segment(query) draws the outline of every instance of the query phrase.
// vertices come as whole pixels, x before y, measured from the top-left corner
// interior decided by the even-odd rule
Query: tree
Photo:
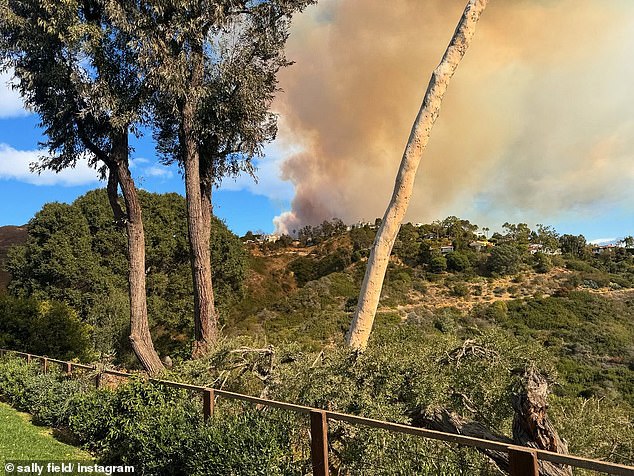
[[[513,224],[506,222],[508,223],[504,223],[503,228],[506,232],[504,239],[506,241],[511,241],[521,245],[528,245],[532,232],[526,223]]]
[[[28,237],[23,245],[12,248],[7,264],[12,276],[9,289],[10,293],[21,298],[32,298],[42,301],[61,301],[77,312],[79,318],[93,328],[92,340],[95,350],[101,354],[115,354],[119,363],[127,361],[129,346],[125,338],[127,331],[126,318],[129,314],[127,287],[126,235],[113,221],[106,190],[98,189],[87,193],[69,204],[47,203],[28,224]],[[163,354],[183,354],[188,351],[193,332],[191,319],[193,290],[190,266],[185,198],[177,194],[156,194],[140,191],[139,198],[145,214],[148,311],[157,349]],[[220,308],[228,307],[241,296],[246,268],[246,253],[238,238],[221,222],[214,218],[211,246],[217,301]]]
[[[563,254],[568,254],[579,258],[583,258],[586,253],[585,249],[587,244],[585,237],[581,235],[576,236],[568,234],[563,234],[559,239],[559,245]]]
[[[541,224],[537,224],[537,231],[532,231],[530,241],[536,244],[541,244],[544,250],[551,253],[555,251],[559,248],[559,235],[553,227]]]
[[[447,259],[441,254],[435,254],[431,257],[430,264],[430,268],[433,273],[441,273],[447,270],[447,264],[448,266]]]
[[[468,256],[465,252],[461,251],[455,251],[447,254],[446,256],[447,264],[447,268],[452,271],[463,272],[468,270],[471,266]]]
[[[441,103],[449,82],[472,40],[478,21],[489,0],[469,0],[448,47],[440,63],[433,73],[419,112],[411,131],[398,173],[393,194],[378,231],[370,255],[361,289],[357,307],[347,337],[348,345],[359,350],[365,350],[371,332],[391,251],[407,209],[412,193],[417,169],[429,139],[431,130],[439,114]]]
[[[87,359],[91,354],[88,326],[79,320],[75,312],[66,305],[55,301],[47,301],[39,302],[34,299],[20,299],[9,296],[0,296],[0,347],[8,348],[61,359]]]
[[[420,245],[419,234],[416,228],[411,223],[407,223],[402,226],[398,233],[394,248],[394,254],[397,256],[407,264],[411,266],[417,266],[420,252]]]
[[[443,235],[452,239],[452,242],[455,249],[468,249],[469,243],[477,238],[476,231],[478,230],[478,226],[470,223],[469,220],[460,219],[454,216],[450,216],[441,222],[444,231]]]
[[[516,244],[508,243],[503,243],[494,247],[486,263],[486,267],[489,273],[503,275],[514,274],[519,271],[522,263],[522,253]]]
[[[627,236],[620,242],[627,248],[634,248],[634,237],[630,235],[631,236]]]
[[[145,369],[152,374],[158,372],[163,366],[154,348],[148,324],[146,293],[144,233],[141,209],[135,184],[129,169],[128,133],[140,122],[145,93],[144,78],[124,65],[136,56],[130,47],[129,38],[112,28],[102,2],[94,0],[59,2],[34,0],[19,1],[7,0],[0,23],[0,53],[3,67],[14,69],[18,89],[28,105],[39,114],[47,138],[43,145],[49,150],[49,156],[42,158],[37,168],[58,171],[75,165],[82,157],[87,157],[89,164],[100,169],[103,178],[107,176],[110,203],[116,220],[126,228],[128,238],[130,321],[130,339],[135,353]],[[118,194],[119,186],[123,194],[125,209],[120,206]]]
[[[188,2],[151,0],[132,2],[121,0],[111,0],[111,10],[119,28],[132,37],[139,52],[139,65],[153,87],[153,113],[158,147],[166,161],[177,160],[184,170],[192,273],[194,285],[195,358],[205,353],[218,335],[218,318],[215,306],[209,251],[212,208],[211,204],[212,186],[228,175],[235,175],[243,171],[253,173],[252,158],[261,154],[262,144],[273,139],[276,133],[276,116],[268,110],[276,90],[278,70],[289,64],[283,53],[292,15],[315,0],[220,1],[193,0]]]

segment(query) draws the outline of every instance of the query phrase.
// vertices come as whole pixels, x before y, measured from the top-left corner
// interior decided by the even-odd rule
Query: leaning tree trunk
[[[217,317],[215,308],[212,282],[210,244],[211,216],[210,188],[208,194],[201,184],[200,156],[193,129],[194,113],[191,103],[186,100],[181,111],[182,119],[181,137],[183,141],[184,149],[183,167],[184,166],[190,252],[194,291],[194,341],[192,355],[194,359],[206,354],[210,346],[217,338]]]
[[[429,139],[431,130],[439,114],[441,103],[449,82],[466,51],[474,35],[476,26],[481,14],[487,5],[488,0],[469,0],[449,45],[440,63],[433,73],[420,110],[413,126],[401,163],[397,177],[393,194],[378,231],[371,251],[361,289],[357,308],[347,338],[348,345],[359,350],[365,350],[371,332],[391,251],[407,209],[412,193],[417,169]]]
[[[134,352],[144,369],[151,374],[155,374],[165,369],[153,345],[148,321],[146,287],[145,260],[145,240],[141,209],[137,191],[128,166],[128,145],[127,130],[113,138],[113,156],[114,166],[110,170],[108,185],[109,200],[114,212],[116,220],[124,219],[128,238],[130,322],[131,326],[129,338]],[[120,184],[125,203],[125,213],[122,212],[117,200],[117,182]]]

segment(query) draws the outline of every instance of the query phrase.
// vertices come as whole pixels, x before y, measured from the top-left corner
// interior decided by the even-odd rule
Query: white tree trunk
[[[412,194],[416,173],[423,153],[428,143],[431,130],[439,114],[441,103],[449,82],[466,51],[474,35],[477,23],[489,0],[469,0],[458,25],[441,61],[432,75],[419,112],[412,128],[396,179],[394,191],[376,236],[367,265],[365,276],[360,292],[358,304],[347,338],[348,345],[359,350],[365,350],[372,328],[390,255]]]

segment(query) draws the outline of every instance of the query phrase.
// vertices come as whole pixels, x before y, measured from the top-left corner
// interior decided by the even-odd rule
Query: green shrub
[[[465,252],[459,251],[449,252],[446,256],[447,264],[447,269],[451,271],[463,272],[468,270],[471,266],[470,260]]]
[[[549,256],[540,252],[538,252],[533,255],[533,267],[537,273],[546,273],[550,271],[553,267],[553,262]]]
[[[564,369],[553,353],[525,334],[514,335],[501,327],[465,328],[466,317],[457,309],[447,308],[435,315],[436,330],[413,324],[392,322],[375,328],[366,352],[359,353],[342,346],[332,345],[320,352],[308,352],[296,344],[280,345],[271,353],[246,352],[244,348],[258,345],[244,338],[237,340],[223,339],[205,359],[185,363],[166,374],[166,378],[208,385],[223,381],[223,388],[256,395],[265,389],[269,398],[407,424],[410,411],[444,407],[470,418],[475,407],[494,431],[510,434],[513,413],[511,399],[522,370],[528,365],[534,365],[551,380],[558,379],[555,368]],[[133,464],[141,474],[164,475],[304,475],[311,470],[306,417],[275,410],[260,411],[247,404],[219,398],[213,418],[207,424],[202,421],[200,400],[187,392],[166,388],[136,378],[112,391],[68,386],[70,379],[58,374],[38,376],[36,367],[8,357],[0,360],[0,393],[11,402],[21,402],[37,415],[45,414],[47,405],[60,417],[42,420],[66,426],[75,439],[97,453],[103,462]],[[333,468],[343,474],[401,475],[405,474],[488,475],[496,473],[486,458],[470,450],[452,448],[422,439],[331,421],[329,437]],[[550,402],[552,415],[573,449],[583,446],[586,456],[613,457],[607,453],[620,429],[631,424],[631,408],[615,406],[610,395],[604,394],[605,401],[592,400],[599,410],[585,411],[581,399],[560,391]],[[492,319],[506,326],[517,325],[523,309],[518,301],[477,308],[479,318]],[[602,301],[582,293],[570,293],[571,304],[586,311],[585,320],[599,322],[611,309]],[[560,310],[548,299],[530,306],[541,310],[542,318],[527,312],[528,325],[555,325],[542,315]],[[619,460],[631,464],[632,441],[627,437],[618,442]],[[21,391],[24,387],[38,390],[41,400],[32,400]],[[463,351],[467,339],[479,349],[475,352]],[[558,380],[570,391],[572,375]],[[578,433],[585,424],[592,424],[592,431]],[[627,382],[627,372],[616,376]],[[599,369],[599,378],[610,377]],[[575,373],[586,371],[577,365]]]
[[[447,261],[445,257],[441,255],[433,255],[430,261],[430,270],[434,273],[441,273],[447,270]]]
[[[80,321],[75,312],[66,305],[62,303],[50,301],[39,302],[34,299],[22,299],[4,295],[0,295],[0,347],[63,359],[79,358],[84,360],[90,356],[90,343],[88,326]]]
[[[514,274],[519,271],[522,263],[522,253],[518,247],[513,244],[504,243],[493,247],[493,248],[489,257],[486,262],[487,271],[491,274],[504,275]]]
[[[470,294],[470,289],[468,285],[464,283],[456,283],[452,288],[451,293],[453,296],[460,297],[468,297]]]

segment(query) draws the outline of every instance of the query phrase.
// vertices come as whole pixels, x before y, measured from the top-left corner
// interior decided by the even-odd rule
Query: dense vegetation
[[[552,361],[545,349],[510,338],[504,332],[493,330],[474,336],[485,353],[458,357],[453,350],[461,347],[463,340],[454,334],[429,334],[411,326],[379,332],[367,352],[360,356],[344,348],[326,354],[302,351],[297,345],[282,345],[273,352],[252,352],[250,340],[222,341],[205,360],[188,362],[165,377],[208,385],[257,394],[266,390],[267,397],[409,424],[411,410],[449,407],[468,417],[483,418],[498,432],[509,434],[512,411],[509,399],[519,381],[520,370],[531,362],[540,362],[540,370],[555,379]],[[210,425],[202,422],[200,402],[186,393],[137,381],[95,391],[91,374],[84,380],[67,379],[57,373],[42,375],[33,364],[9,358],[0,361],[0,391],[15,407],[32,412],[40,423],[65,428],[79,444],[97,453],[103,462],[134,464],[146,474],[269,474],[302,475],[310,469],[306,419],[288,412],[259,409],[220,398]],[[473,450],[452,448],[440,443],[332,422],[329,437],[332,447],[331,462],[342,474],[389,475],[488,475],[499,474],[487,459]],[[632,421],[625,408],[614,403],[578,397],[556,397],[551,400],[551,415],[574,453],[631,463],[634,457],[632,435],[622,432]]]
[[[570,452],[632,464],[634,443],[621,429],[632,426],[634,398],[634,260],[629,248],[615,248],[595,254],[583,237],[556,234],[551,228],[510,224],[487,240],[473,224],[455,218],[419,227],[404,225],[397,241],[384,286],[375,329],[368,351],[359,357],[341,346],[356,300],[375,226],[366,225],[347,230],[337,221],[303,229],[299,244],[287,237],[275,243],[253,243],[254,234],[244,236],[244,246],[219,223],[212,250],[226,336],[207,359],[195,362],[184,360],[191,335],[190,280],[182,197],[143,194],[148,245],[148,290],[150,315],[160,354],[173,356],[175,365],[168,377],[409,424],[411,411],[445,407],[467,418],[485,421],[493,431],[509,435],[511,414],[510,396],[517,389],[523,369],[534,364],[554,383],[549,410],[561,435],[570,442]],[[0,377],[0,392],[51,424],[70,428],[78,441],[99,452],[105,461],[121,460],[149,468],[151,474],[169,474],[167,461],[174,457],[192,475],[199,470],[184,461],[213,466],[217,453],[242,474],[258,474],[257,466],[269,474],[300,474],[309,466],[304,423],[282,414],[249,410],[229,403],[211,425],[201,425],[198,404],[177,392],[166,392],[137,382],[113,391],[61,390],[57,386],[73,386],[62,378],[30,375],[12,387]],[[28,243],[10,252],[11,297],[4,298],[0,332],[8,346],[67,357],[112,350],[121,363],[126,355],[125,235],[112,224],[103,192],[95,190],[70,205],[49,204],[30,222]],[[336,424],[330,429],[336,466],[350,474],[394,474],[493,474],[494,470],[480,454]],[[82,340],[47,337],[44,313],[56,308],[56,320],[90,338],[85,346],[67,347]],[[47,387],[43,403],[20,403],[19,388],[23,384]],[[456,362],[447,356],[469,340],[484,352]],[[42,333],[41,346],[54,341],[59,348],[33,348],[27,324]],[[61,394],[74,403],[64,406],[51,395]],[[258,427],[261,433],[244,437],[249,427]],[[17,311],[28,317],[13,319],[3,317]],[[214,449],[205,454],[199,441]],[[1,372],[17,372],[12,363]],[[249,460],[253,446],[259,459]]]
[[[91,327],[92,346],[87,350],[102,355],[114,354],[122,361],[128,354],[129,305],[127,287],[126,233],[114,223],[105,190],[95,190],[79,198],[71,204],[49,203],[28,223],[28,237],[25,245],[15,247],[10,251],[7,267],[13,276],[8,291],[17,297],[65,303],[75,311],[81,320]],[[187,354],[193,326],[192,284],[184,198],[176,194],[162,195],[140,192],[145,219],[146,239],[146,263],[150,322],[160,354]],[[215,292],[221,310],[241,295],[245,269],[246,255],[238,240],[221,221],[214,218],[211,246],[214,263]],[[59,355],[50,349],[50,355]]]

